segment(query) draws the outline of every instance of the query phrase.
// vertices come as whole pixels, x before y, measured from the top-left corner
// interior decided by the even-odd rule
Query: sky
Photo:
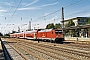
[[[29,21],[31,21],[31,27],[32,29],[37,28],[35,29],[40,28],[45,28],[46,25],[50,23],[54,23],[54,24],[58,23],[62,23],[59,21],[62,21],[62,6],[64,9],[64,19],[66,19],[78,17],[90,17],[90,0],[0,0],[0,32],[2,32],[4,34],[12,31],[13,30],[17,31],[18,30],[18,26],[21,30],[26,30],[28,29]]]

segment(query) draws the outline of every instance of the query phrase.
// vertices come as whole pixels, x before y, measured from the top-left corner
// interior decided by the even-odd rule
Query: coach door
[[[34,40],[36,37],[36,33],[34,33]]]

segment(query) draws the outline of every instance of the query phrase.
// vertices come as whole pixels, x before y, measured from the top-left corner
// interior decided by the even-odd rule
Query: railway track
[[[69,45],[66,47],[70,48],[82,50],[86,51],[90,51],[90,43],[89,45],[83,44],[64,44],[64,46]]]
[[[51,49],[48,49],[43,47],[36,46],[32,44],[28,44],[26,43],[25,45],[26,45],[26,47],[30,48],[50,56],[54,58],[57,58],[57,59],[62,59],[62,58],[59,58],[61,55],[62,57],[67,59],[68,58],[70,60],[70,59],[75,59],[76,60],[76,58],[73,57],[70,57],[70,56],[66,56],[67,55],[61,54],[54,50]],[[56,56],[54,56],[55,54]],[[32,47],[35,47],[35,48]],[[42,51],[43,50],[43,51]],[[45,51],[46,51],[46,52]],[[45,53],[44,52],[45,52]],[[49,54],[48,53],[49,53]],[[78,60],[78,59],[77,60]]]
[[[74,49],[60,48],[60,47],[59,48],[53,47],[52,46],[42,45],[42,44],[40,44],[38,46],[40,46],[40,47],[45,47],[45,48],[41,48],[45,50],[46,49],[47,50],[46,48],[49,48],[48,52],[50,50],[50,51],[55,50],[58,51],[58,53],[56,53],[57,55],[58,53],[62,53],[63,55],[68,53],[70,56],[67,55],[67,57],[68,57],[75,60],[76,60],[75,57],[77,58],[78,57],[80,60],[82,58],[84,59],[85,58],[85,60],[86,60],[86,58],[89,58],[90,57],[90,53],[87,53],[87,52],[82,52],[83,51],[73,50]],[[73,57],[70,57],[70,56],[73,56]],[[35,45],[34,43],[33,45]],[[38,48],[37,46],[36,48]],[[60,50],[61,52],[59,52]],[[31,44],[31,43],[28,43]],[[68,52],[66,53],[66,52]],[[31,45],[30,45],[31,46]],[[34,46],[33,47],[34,47]],[[40,49],[40,48],[39,48]],[[50,50],[51,49],[51,50]],[[62,53],[63,52],[63,53]],[[60,55],[60,54],[59,54]],[[78,59],[77,59],[78,60]]]
[[[8,44],[15,49],[17,50],[15,51],[18,51],[20,55],[22,55],[28,59],[26,60],[30,59],[34,60],[33,59],[35,58],[35,60],[89,60],[90,58],[90,53],[84,52],[81,51],[77,49],[77,50],[69,48],[68,49],[68,44],[66,47],[62,45],[60,45],[60,47],[53,46],[42,44],[35,43],[31,42],[29,42],[19,39],[14,39],[14,41],[9,39],[9,40],[6,41],[9,42]],[[73,44],[72,47],[74,47]],[[15,43],[12,43],[13,42]],[[30,57],[31,55],[31,58]]]
[[[23,49],[23,46],[18,45],[17,42],[13,41],[15,42],[9,42],[11,41],[7,42],[11,48],[12,47],[24,60],[30,60],[28,59],[37,60],[44,60],[44,59],[35,54],[34,54],[28,50],[26,48],[25,50],[25,46]]]
[[[15,47],[19,48],[25,51],[27,50],[30,51],[28,52],[33,51],[31,52],[39,56],[44,58],[44,60],[49,60],[47,59],[52,60],[57,60],[55,59],[60,60],[64,60],[60,58],[49,53],[46,52],[48,51],[38,49],[34,47],[30,47],[32,46],[28,47],[29,45],[27,43],[27,45],[22,42],[17,42],[17,43],[13,45],[13,44],[13,43],[9,45],[12,45]],[[41,60],[43,60],[42,58]],[[25,49],[23,49],[23,48],[24,48]],[[39,60],[40,60],[40,59],[39,58]]]

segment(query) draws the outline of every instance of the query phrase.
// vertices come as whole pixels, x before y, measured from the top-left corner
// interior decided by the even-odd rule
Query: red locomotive
[[[10,37],[14,37],[23,38],[29,39],[40,40],[53,42],[62,43],[64,40],[63,33],[61,29],[43,29],[45,30],[41,30],[27,31],[26,32],[18,33],[10,34]]]

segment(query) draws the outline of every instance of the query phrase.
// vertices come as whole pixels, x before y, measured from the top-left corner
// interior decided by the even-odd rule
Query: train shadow
[[[46,40],[38,39],[25,39],[27,40],[38,41],[38,43],[45,42],[53,43],[60,44],[70,44],[75,42],[69,41],[71,42],[67,41],[58,42]]]
[[[70,44],[75,42],[65,42],[64,40],[63,44]]]
[[[31,39],[34,41],[38,41],[38,43],[42,42],[46,42],[59,44],[70,44],[75,42],[73,42],[64,41],[62,42],[57,42],[53,41],[43,40],[39,39],[35,40]]]

